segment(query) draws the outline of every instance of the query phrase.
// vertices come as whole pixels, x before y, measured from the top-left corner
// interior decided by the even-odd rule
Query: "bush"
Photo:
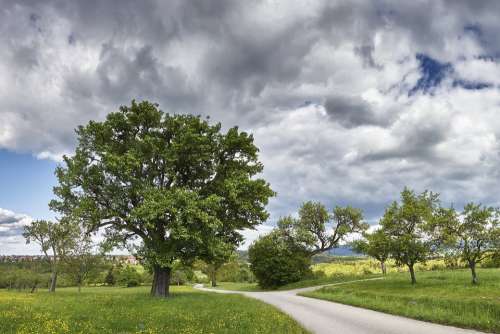
[[[171,284],[180,285],[184,285],[187,281],[187,274],[182,270],[174,270],[170,278],[170,282]]]
[[[131,278],[133,279],[128,280],[126,286],[129,287],[136,287],[140,285],[140,282],[138,280]]]
[[[251,282],[249,283],[256,281],[247,263],[236,261],[238,260],[234,260],[222,265],[217,272],[217,276],[219,281],[224,282]]]
[[[113,272],[113,267],[111,267],[107,273],[104,279],[105,284],[112,286],[114,286],[116,283],[116,278]]]
[[[125,266],[127,267],[118,267],[119,270],[118,270],[116,282],[120,285],[125,286],[129,286],[129,284],[132,284],[131,286],[134,286],[133,284],[137,284],[135,286],[139,285],[142,283],[142,277],[140,273],[134,267],[130,266]]]
[[[273,232],[260,238],[251,245],[249,249],[249,260],[251,264],[250,268],[254,274],[259,284],[262,288],[275,288],[290,283],[298,281],[310,274],[310,258],[304,249],[287,241],[278,232]]]

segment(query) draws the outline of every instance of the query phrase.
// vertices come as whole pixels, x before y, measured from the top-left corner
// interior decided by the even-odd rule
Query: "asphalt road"
[[[275,306],[295,319],[307,329],[313,333],[322,334],[362,334],[366,333],[375,334],[440,334],[463,333],[479,333],[481,332],[434,324],[379,312],[332,302],[299,296],[296,293],[314,290],[321,287],[314,287],[284,291],[262,292],[245,292],[209,289],[199,285],[194,287],[204,291],[233,294],[238,293],[254,298]]]

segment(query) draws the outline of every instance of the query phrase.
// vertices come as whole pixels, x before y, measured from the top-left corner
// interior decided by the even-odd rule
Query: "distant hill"
[[[313,263],[329,262],[333,261],[335,257],[354,257],[363,256],[363,254],[357,253],[350,248],[350,247],[346,245],[341,245],[343,246],[338,247],[324,253],[316,255],[312,258]],[[241,261],[248,262],[248,250],[237,250],[238,257]]]
[[[329,255],[340,256],[362,256],[363,254],[358,253],[354,251],[348,246],[344,246],[346,245],[335,248],[329,251],[328,252]]]

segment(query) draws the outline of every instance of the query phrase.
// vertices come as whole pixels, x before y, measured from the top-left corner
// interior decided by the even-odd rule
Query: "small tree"
[[[94,253],[95,245],[92,239],[92,236],[81,228],[79,232],[75,238],[65,257],[63,258],[64,270],[74,281],[77,285],[79,293],[82,286],[90,274],[94,271],[98,270],[103,260],[101,255]]]
[[[500,234],[499,211],[491,207],[482,206],[478,204],[470,203],[465,206],[463,211],[460,216],[456,215],[449,215],[449,219],[441,220],[437,227],[440,235],[447,245],[452,245],[458,252],[463,261],[467,263],[471,271],[473,284],[478,284],[478,279],[476,269],[476,265],[495,252],[499,250]]]
[[[345,207],[335,207],[331,215],[324,205],[318,202],[308,201],[303,204],[299,210],[299,218],[295,219],[290,216],[280,219],[278,223],[278,227],[281,232],[293,242],[300,245],[312,256],[330,250],[338,246],[340,241],[344,241],[347,236],[353,233],[358,233],[362,232],[368,228],[367,224],[363,222],[363,216],[361,210],[349,206]]]
[[[223,242],[222,238],[213,238],[205,242],[206,247],[206,251],[201,257],[207,265],[205,269],[206,273],[210,278],[212,287],[217,287],[217,273],[221,266],[225,263],[229,261],[231,257],[233,257],[235,252],[235,248],[234,244],[227,242]]]
[[[304,248],[297,244],[289,242],[282,234],[275,230],[269,234],[258,239],[249,248],[248,256],[249,254],[250,267],[256,278],[260,286],[264,288],[275,288],[293,282],[298,281],[310,273],[310,255]]]
[[[428,229],[434,218],[434,214],[438,204],[438,195],[431,192],[426,191],[419,195],[405,187],[401,194],[401,203],[393,202],[386,210],[380,222],[383,233],[389,237],[390,241],[390,253],[398,265],[406,265],[409,270],[412,284],[416,284],[416,278],[414,270],[414,265],[418,262],[425,262],[432,251],[432,242],[428,234]]]
[[[390,255],[391,246],[390,242],[390,238],[385,234],[383,230],[379,229],[372,233],[363,233],[364,239],[354,241],[352,245],[354,250],[358,252],[362,253],[374,258],[380,262],[381,270],[383,275],[386,275],[386,262]]]
[[[35,220],[30,225],[25,226],[23,235],[25,238],[27,243],[34,242],[39,244],[43,253],[51,265],[51,278],[49,291],[55,293],[60,259],[65,257],[69,250],[74,245],[74,241],[77,235],[74,225],[66,221],[52,222],[45,220]]]
[[[110,286],[114,286],[116,283],[116,278],[113,271],[115,267],[111,266],[106,275],[104,280],[105,284],[106,284]]]

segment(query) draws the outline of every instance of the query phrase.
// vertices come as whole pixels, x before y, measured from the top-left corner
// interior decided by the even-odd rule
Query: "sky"
[[[0,0],[0,206],[0,254],[25,254],[38,252],[33,245],[26,245],[21,235],[22,227],[34,219],[55,217],[47,208],[56,179],[52,173],[64,154],[72,154],[75,144],[74,128],[91,120],[99,120],[134,99],[156,101],[164,112],[198,114],[220,122],[225,129],[236,125],[253,134],[265,167],[263,176],[277,193],[268,206],[270,219],[256,231],[245,232],[247,243],[269,230],[280,216],[295,213],[302,202],[308,200],[322,201],[329,208],[348,204],[362,209],[368,223],[376,224],[387,204],[396,199],[405,185],[419,192],[428,189],[440,193],[443,204],[461,208],[467,201],[499,206],[500,165],[500,1],[383,1],[268,1],[194,0],[22,1]]]

